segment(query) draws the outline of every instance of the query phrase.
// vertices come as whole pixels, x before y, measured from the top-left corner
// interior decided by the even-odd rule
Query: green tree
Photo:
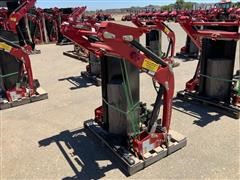
[[[184,2],[183,8],[186,9],[192,9],[193,7],[193,3],[191,2],[186,2],[185,4]]]
[[[172,5],[164,5],[166,6],[162,6],[161,9],[164,11],[170,11],[174,8],[173,7]]]
[[[176,9],[180,10],[184,8],[185,1],[183,0],[176,0],[176,1],[175,5]]]

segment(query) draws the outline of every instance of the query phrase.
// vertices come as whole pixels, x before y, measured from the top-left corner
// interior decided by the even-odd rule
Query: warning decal
[[[142,68],[144,68],[150,71],[155,72],[158,70],[159,66],[160,65],[156,63],[151,60],[146,58],[145,60],[144,58],[144,61],[142,65]]]
[[[167,35],[168,34],[170,33],[170,30],[166,27],[165,26],[164,31]]]
[[[10,52],[12,48],[13,47],[6,44],[6,43],[0,42],[0,48],[5,50],[9,52]]]

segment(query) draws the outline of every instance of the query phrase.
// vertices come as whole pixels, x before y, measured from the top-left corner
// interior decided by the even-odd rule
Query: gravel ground
[[[37,47],[43,52],[39,55],[32,55],[31,59],[34,75],[40,81],[41,85],[49,94],[49,99],[42,101],[2,111],[1,112],[1,156],[2,168],[0,172],[2,179],[97,179],[101,178],[110,179],[125,179],[126,177],[119,169],[118,165],[115,161],[111,159],[105,148],[95,143],[85,132],[82,128],[84,121],[93,117],[95,108],[101,105],[101,88],[93,86],[89,81],[82,79],[79,73],[85,69],[86,63],[66,57],[62,55],[63,51],[72,50],[73,46],[57,46],[52,44],[39,46]],[[182,178],[195,179],[205,178],[234,179],[239,179],[239,159],[240,155],[239,134],[239,121],[217,113],[211,108],[204,106],[194,105],[180,101],[175,101],[174,105],[182,108],[189,112],[193,113],[194,117],[179,111],[173,110],[172,122],[171,127],[176,131],[185,135],[188,139],[188,143],[186,147],[130,177],[134,179],[178,179]],[[176,92],[183,89],[186,81],[192,77],[196,67],[197,61],[186,61],[176,60],[181,63],[180,67],[174,69],[175,73]],[[141,98],[143,102],[153,103],[156,95],[149,78],[146,74],[141,74]],[[175,31],[177,39],[176,51],[178,51],[184,45],[186,36],[182,29],[177,24],[170,24],[170,27]],[[69,143],[73,139],[70,131],[74,129],[77,130],[75,134],[77,140],[71,145],[75,150],[69,149]],[[166,38],[163,39],[164,46],[166,46]],[[239,63],[239,55],[237,59]]]

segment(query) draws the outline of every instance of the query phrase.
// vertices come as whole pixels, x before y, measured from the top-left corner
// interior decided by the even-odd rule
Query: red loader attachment
[[[0,37],[0,109],[5,109],[36,101],[42,100],[47,98],[47,94],[40,86],[38,80],[33,79],[33,76],[31,67],[31,63],[28,55],[26,51],[21,46],[17,45],[6,39]]]
[[[36,0],[23,0],[22,2],[21,0],[19,4],[18,1],[16,1],[10,2],[6,1],[6,5],[8,9],[8,13],[10,14],[6,20],[5,19],[4,30],[6,31],[10,31],[16,34],[17,37],[18,35],[18,44],[23,47],[24,47],[29,54],[39,54],[40,52],[39,50],[35,50],[35,45],[30,36],[29,35],[28,30],[26,24],[25,17],[26,17],[29,10],[34,7]],[[4,34],[5,34],[5,32],[1,32]]]
[[[186,89],[178,93],[178,97],[182,98],[186,100],[196,101],[216,107],[216,109],[222,113],[238,119],[240,115],[239,100],[240,91],[237,85],[239,81],[239,76],[235,75],[239,70],[239,67],[235,67],[235,62],[240,60],[235,57],[237,49],[237,43],[240,39],[240,35],[239,31],[240,21],[230,22],[195,22],[192,18],[185,16],[178,19],[179,23],[191,39],[201,52],[201,56],[193,78],[186,83]],[[202,26],[202,29],[197,29],[196,26]],[[235,74],[234,68],[238,70]]]
[[[185,146],[186,144],[186,138],[181,135],[177,138],[175,133],[170,130],[172,106],[172,101],[174,90],[174,76],[171,68],[165,59],[159,57],[136,41],[142,34],[151,31],[146,27],[130,27],[109,22],[103,22],[98,26],[94,26],[95,30],[92,29],[93,26],[83,21],[77,28],[67,23],[62,25],[62,32],[73,41],[99,57],[101,62],[103,105],[95,110],[95,120],[86,121],[84,126],[88,129],[100,140],[106,144],[113,152],[116,156],[124,169],[130,175],[142,169],[146,166],[151,164]],[[139,91],[138,82],[139,70],[145,72],[153,78],[153,81],[160,85],[157,89],[157,97],[152,111],[143,115],[142,112],[148,112],[144,104],[138,103],[133,105],[138,93],[136,92],[132,94],[135,90]],[[129,113],[125,112],[110,102],[115,98],[124,106],[127,104],[132,107]],[[120,88],[126,85],[127,87],[125,96],[118,100],[119,95],[113,90],[118,87]],[[161,119],[157,119],[161,105],[163,101],[163,114]],[[126,114],[126,119],[121,119],[120,113]],[[168,153],[164,154],[164,147],[168,149]],[[119,70],[121,73],[112,76],[112,73],[117,73]],[[108,62],[116,64],[111,66]],[[114,83],[110,80],[115,78]],[[142,114],[144,118],[140,121]],[[118,124],[124,120],[122,125]],[[117,140],[121,138],[121,143]],[[135,82],[136,88],[133,87]],[[111,67],[110,70],[107,66]],[[127,100],[123,100],[125,97]]]

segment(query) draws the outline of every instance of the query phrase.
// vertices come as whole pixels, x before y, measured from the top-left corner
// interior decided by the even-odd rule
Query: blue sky
[[[72,7],[83,6],[87,6],[88,10],[104,9],[115,8],[122,8],[134,6],[143,6],[151,4],[156,5],[163,5],[173,3],[176,1],[174,0],[37,0],[37,6],[40,7],[44,8],[53,7]],[[207,2],[212,3],[219,2],[219,0],[191,0],[191,2],[195,2],[202,3]],[[233,2],[237,2],[237,0],[233,0]]]

